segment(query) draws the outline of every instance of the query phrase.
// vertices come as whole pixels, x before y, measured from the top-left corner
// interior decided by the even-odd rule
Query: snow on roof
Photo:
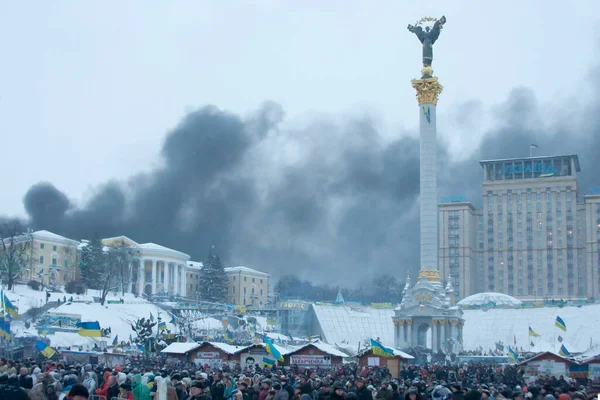
[[[57,242],[62,243],[66,243],[75,245],[80,243],[76,241],[59,235],[46,230],[39,230],[31,234],[35,240],[45,240]]]
[[[178,354],[185,354],[201,346],[201,344],[195,343],[171,343],[171,344],[161,351],[161,353]]]
[[[394,349],[393,346],[389,346],[383,343],[382,344],[382,345],[392,350],[393,350],[394,355],[397,356],[401,357],[405,359],[414,359],[414,357],[409,354],[408,354],[397,349]],[[358,355],[359,357],[371,350],[371,346],[362,350],[361,351]]]
[[[377,309],[369,307],[345,305],[344,306],[322,305],[313,304],[312,306],[322,330],[323,340],[329,343],[333,343],[338,345],[347,344],[352,348],[357,348],[359,344],[371,338],[379,338],[385,343],[394,343],[394,326],[392,322],[393,309]]]
[[[286,346],[283,346],[280,344],[273,343],[274,346],[276,350],[278,350],[281,355],[284,356],[288,354],[292,353],[302,348],[306,346],[294,346],[290,345]],[[259,343],[258,346],[265,348],[267,348],[266,347],[265,343]]]
[[[245,350],[251,346],[240,346],[219,342],[204,342],[203,344],[207,343],[217,348],[222,351],[231,355],[239,353]]]
[[[520,361],[517,365],[521,365],[537,359],[545,355],[550,354],[558,358],[563,360],[567,363],[573,363],[573,362],[562,356],[554,352],[550,351],[545,351],[537,354],[525,360]]]
[[[482,293],[478,293],[467,297],[456,303],[460,306],[485,306],[489,305],[502,306],[521,306],[523,302],[511,296],[505,294],[493,292],[484,292]]]
[[[295,350],[296,351],[306,347],[311,346],[311,345],[324,352],[333,356],[348,357],[348,354],[345,353],[341,351],[336,347],[330,344],[320,341],[314,341],[310,343],[308,343]]]
[[[228,273],[246,273],[254,275],[263,276],[267,276],[265,277],[271,276],[267,273],[263,272],[250,268],[243,266],[238,266],[236,267],[232,267],[224,268],[225,272]]]
[[[188,261],[187,263],[187,267],[190,268],[196,269],[200,269],[203,267],[203,263],[202,262]]]
[[[153,243],[143,243],[145,244],[140,244],[138,247],[143,250],[146,250],[151,252],[168,253],[174,254],[182,258],[190,259],[190,256],[182,252],[172,249],[168,248],[164,246]]]

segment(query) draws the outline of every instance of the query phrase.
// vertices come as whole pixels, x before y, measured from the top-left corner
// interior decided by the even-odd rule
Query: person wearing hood
[[[381,387],[381,388],[378,392],[375,398],[378,400],[392,400],[393,395],[388,384],[386,382],[382,382]]]
[[[137,400],[151,400],[150,392],[150,388],[145,384],[143,382],[142,376],[139,374],[135,374],[132,379],[132,384],[134,399]]]
[[[345,398],[345,392],[343,384],[339,382],[336,382],[333,386],[333,390],[329,396],[329,400],[344,400]]]
[[[418,391],[418,388],[414,386],[411,386],[407,391],[404,398],[406,400],[422,400],[422,399]]]
[[[84,381],[82,383],[87,389],[90,393],[94,393],[96,389],[97,385],[97,384],[94,378],[94,373],[92,372],[86,372]]]

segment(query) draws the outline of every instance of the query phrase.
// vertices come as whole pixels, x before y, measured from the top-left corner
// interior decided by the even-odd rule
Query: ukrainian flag
[[[114,339],[112,345],[114,346],[112,347],[117,347],[118,345],[118,335],[116,335]]]
[[[102,337],[102,332],[98,320],[93,322],[80,322],[75,325],[79,330],[78,332],[80,336],[89,337]]]
[[[227,328],[224,335],[226,340],[230,342],[234,342],[235,340],[233,335],[233,331],[232,333],[229,328]]]
[[[536,144],[531,144],[530,147],[532,149],[537,149],[538,147],[538,145]]]
[[[504,346],[500,343],[496,343],[495,345],[497,350],[502,351],[503,353],[504,349]]]
[[[38,341],[35,346],[36,349],[43,355],[47,358],[51,358],[56,352],[54,349],[49,346],[47,346],[44,342],[40,341]]]
[[[275,361],[269,358],[265,357],[263,357],[263,363],[266,365],[272,366],[275,365]]]
[[[269,338],[265,336],[264,341],[265,339],[265,347],[267,352],[272,355],[275,359],[280,361],[282,362],[284,361],[283,357],[279,351],[277,350],[272,342]]]
[[[382,356],[387,357],[392,357],[394,356],[394,352],[393,350],[383,346],[382,344],[372,339],[370,341],[371,345],[371,349],[373,354]]]
[[[567,350],[564,344],[562,344],[558,354],[564,357],[571,355],[570,354],[568,350]]]
[[[559,316],[558,315],[555,322],[555,326],[562,330],[566,332],[567,331],[566,324],[563,319]]]
[[[517,353],[509,346],[508,355],[508,357],[516,361],[518,358],[519,357]]]
[[[529,336],[535,337],[539,337],[542,335],[540,335],[533,331],[533,330],[529,325]]]
[[[2,309],[8,313],[12,318],[16,318],[18,317],[18,313],[16,308],[10,301],[3,292],[0,292],[1,293],[2,305]]]
[[[162,331],[167,329],[166,324],[166,322],[160,322],[158,325],[158,331]]]

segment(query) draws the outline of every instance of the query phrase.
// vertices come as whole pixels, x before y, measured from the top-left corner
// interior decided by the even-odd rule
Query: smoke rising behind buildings
[[[24,204],[34,229],[45,229],[76,239],[125,235],[139,242],[155,242],[190,254],[194,260],[203,260],[213,243],[226,263],[257,268],[278,276],[291,272],[318,282],[355,284],[379,271],[401,275],[418,269],[419,257],[418,237],[419,141],[411,132],[399,132],[394,141],[384,140],[376,128],[377,121],[367,116],[341,122],[325,117],[315,118],[301,127],[290,127],[285,123],[284,110],[277,104],[265,103],[251,117],[241,117],[209,105],[190,113],[166,136],[161,152],[162,166],[146,174],[118,177],[100,187],[85,205],[78,207],[49,181],[36,184],[24,195]],[[600,140],[598,136],[598,83],[596,79],[584,105],[570,101],[554,107],[549,115],[547,102],[539,99],[528,89],[516,88],[504,102],[488,112],[466,104],[457,113],[458,131],[468,135],[468,120],[479,118],[478,113],[493,121],[493,128],[486,132],[480,145],[468,158],[455,162],[447,151],[448,143],[439,143],[439,195],[464,195],[475,204],[480,204],[482,175],[478,160],[527,156],[531,142],[539,145],[538,155],[578,153],[582,167],[580,193],[585,194],[589,186],[600,186],[596,163],[600,155]],[[442,94],[438,114],[447,113]]]

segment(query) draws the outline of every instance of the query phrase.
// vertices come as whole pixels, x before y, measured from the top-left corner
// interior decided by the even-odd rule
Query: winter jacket
[[[371,391],[365,386],[361,387],[363,388],[358,388],[356,392],[357,400],[373,400],[373,396]]]
[[[18,386],[6,384],[0,384],[0,400],[30,400],[28,395],[26,391]]]
[[[287,391],[285,390],[280,390],[274,395],[273,400],[289,400],[289,395]]]

